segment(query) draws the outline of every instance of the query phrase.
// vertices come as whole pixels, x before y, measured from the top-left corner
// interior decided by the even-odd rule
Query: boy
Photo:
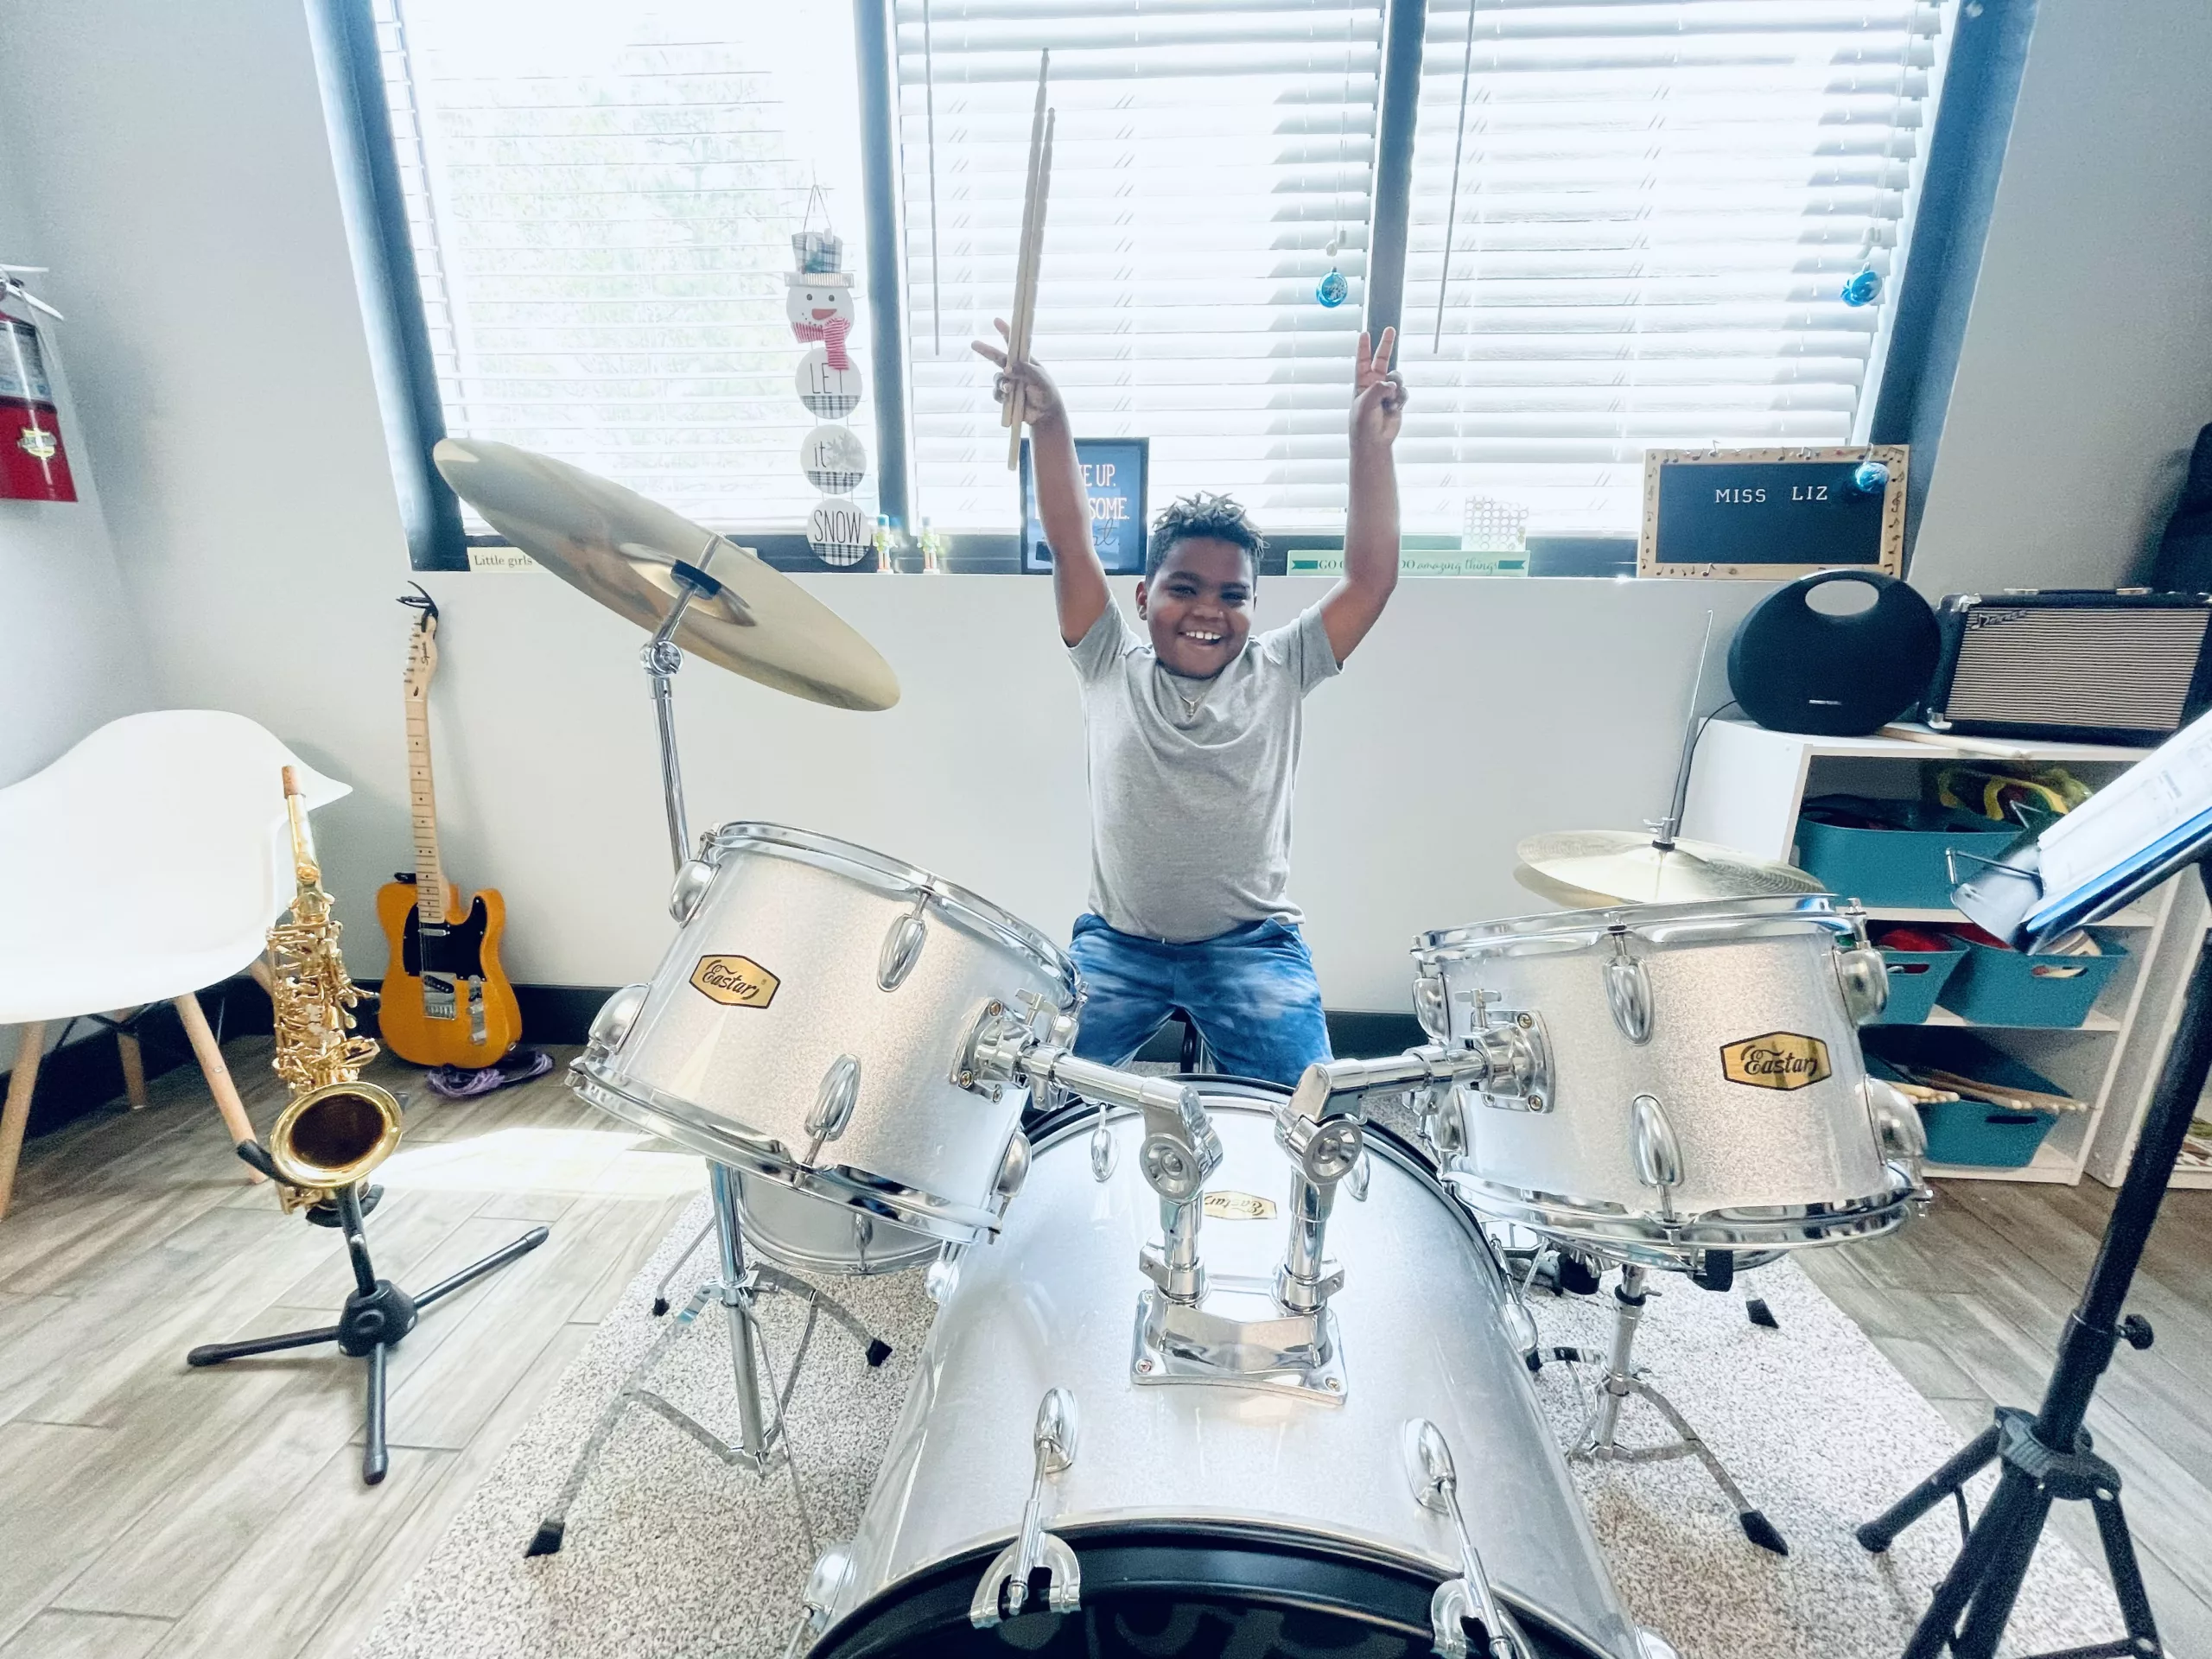
[[[1063,400],[1044,371],[979,340],[975,349],[999,366],[996,396],[1020,384],[1030,423],[1039,516],[1052,550],[1058,621],[1084,690],[1092,817],[1090,912],[1077,920],[1071,950],[1089,992],[1077,1039],[1079,1056],[1122,1065],[1178,1006],[1188,1012],[1225,1072],[1294,1084],[1308,1063],[1331,1058],[1318,984],[1287,890],[1293,791],[1306,693],[1335,673],[1377,620],[1397,581],[1400,522],[1392,453],[1406,394],[1389,365],[1395,330],[1386,328],[1376,348],[1361,335],[1351,419],[1351,472],[1344,576],[1322,601],[1286,627],[1249,638],[1262,539],[1233,500],[1200,494],[1175,503],[1154,524],[1135,603],[1149,639],[1139,639],[1114,603],[1091,540],[1089,506]]]

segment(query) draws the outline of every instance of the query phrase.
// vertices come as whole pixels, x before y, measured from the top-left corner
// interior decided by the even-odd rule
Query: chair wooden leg
[[[273,974],[267,955],[257,957],[248,963],[246,971],[264,993],[273,995]]]
[[[43,1052],[44,1023],[34,1021],[21,1027],[15,1060],[3,1109],[0,1109],[0,1218],[9,1210],[35,1079]]]
[[[136,1035],[125,1028],[116,1031],[119,1061],[124,1078],[126,1101],[132,1110],[144,1109],[149,1103],[141,1045]],[[129,1019],[139,1010],[117,1010],[111,1017],[121,1020]]]
[[[256,1135],[231,1077],[219,1046],[195,995],[188,994],[173,1001],[233,1144],[253,1138]],[[266,1179],[259,1172],[249,1169],[250,1179],[257,1184]]]

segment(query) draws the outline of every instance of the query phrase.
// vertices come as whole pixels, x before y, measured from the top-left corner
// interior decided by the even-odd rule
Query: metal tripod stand
[[[2124,1340],[2139,1351],[2153,1339],[2148,1322],[2121,1310],[2212,1065],[2212,940],[2202,941],[2180,1022],[2085,1289],[2061,1338],[2057,1360],[2037,1414],[1999,1407],[1996,1422],[1885,1514],[1859,1529],[1856,1537],[1868,1550],[1881,1552],[1908,1526],[1948,1497],[1964,1511],[1963,1487],[1993,1460],[2004,1465],[1999,1484],[1904,1649],[1906,1659],[1938,1659],[1947,1649],[1961,1659],[1992,1659],[2008,1621],[2054,1501],[2087,1501],[2092,1508],[2127,1635],[2114,1642],[2070,1649],[2046,1659],[2153,1659],[2164,1653],[2121,1504],[2120,1471],[2095,1454],[2084,1421],[2099,1378]],[[2212,868],[2200,860],[2196,872],[2212,895]]]
[[[386,1355],[415,1325],[421,1312],[477,1279],[522,1256],[546,1241],[550,1230],[541,1224],[497,1251],[412,1297],[388,1280],[378,1278],[369,1253],[358,1185],[347,1185],[332,1195],[355,1277],[357,1288],[346,1297],[337,1325],[239,1341],[201,1345],[190,1350],[186,1359],[193,1367],[207,1367],[234,1359],[330,1342],[335,1343],[342,1354],[366,1360],[366,1421],[362,1471],[365,1484],[380,1484],[389,1469],[386,1423]],[[257,1142],[241,1143],[241,1155],[275,1179],[274,1170],[245,1152],[262,1152]]]
[[[609,1436],[631,1405],[640,1405],[659,1414],[728,1465],[765,1476],[779,1442],[790,1463],[782,1410],[796,1382],[816,1313],[826,1313],[865,1345],[868,1365],[879,1367],[893,1351],[869,1335],[848,1310],[802,1281],[768,1267],[747,1267],[732,1172],[723,1165],[709,1163],[712,1229],[718,1241],[719,1278],[702,1286],[633,1369],[602,1414],[524,1553],[531,1557],[559,1551],[564,1538],[567,1511],[581,1491]],[[677,560],[670,567],[678,591],[672,607],[639,655],[654,702],[669,847],[676,874],[681,875],[690,856],[674,717],[672,679],[683,661],[673,638],[694,599],[720,594],[722,586],[702,567]],[[722,1306],[730,1346],[741,1433],[733,1446],[647,1386],[669,1350],[695,1325],[709,1301]],[[766,1349],[753,1306],[756,1296],[773,1290],[797,1295],[810,1303],[807,1333],[797,1346],[772,1419],[764,1405],[761,1373]],[[704,1237],[703,1232],[671,1269],[671,1276]],[[664,1297],[658,1297],[655,1315],[666,1312]],[[715,546],[711,540],[701,556],[710,560]]]
[[[1630,1262],[1623,1265],[1621,1282],[1615,1291],[1616,1322],[1611,1351],[1604,1358],[1605,1369],[1591,1419],[1570,1459],[1600,1463],[1643,1464],[1694,1456],[1734,1508],[1745,1536],[1753,1543],[1780,1555],[1789,1553],[1786,1541],[1763,1513],[1751,1505],[1720,1460],[1675,1406],[1632,1369],[1632,1344],[1648,1300],[1646,1268]],[[1665,1420],[1676,1437],[1673,1441],[1653,1446],[1630,1448],[1620,1446],[1616,1437],[1622,1407],[1631,1395],[1644,1401]],[[1558,1357],[1595,1363],[1599,1357],[1585,1350],[1553,1351]]]

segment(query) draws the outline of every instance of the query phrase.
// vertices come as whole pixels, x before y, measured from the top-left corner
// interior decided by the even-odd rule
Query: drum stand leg
[[[1617,1319],[1612,1344],[1591,1422],[1571,1459],[1625,1464],[1650,1463],[1694,1456],[1734,1508],[1745,1535],[1753,1543],[1780,1555],[1789,1553],[1785,1540],[1761,1512],[1751,1505],[1724,1465],[1671,1402],[1632,1370],[1632,1344],[1647,1301],[1646,1268],[1630,1263],[1623,1267],[1621,1285],[1616,1289]],[[1652,1447],[1623,1448],[1615,1436],[1622,1408],[1631,1395],[1643,1400],[1664,1418],[1676,1437],[1673,1442]],[[1596,1355],[1580,1351],[1578,1358],[1594,1361]]]
[[[635,1366],[602,1413],[526,1549],[528,1557],[556,1553],[563,1543],[567,1512],[580,1494],[608,1439],[631,1405],[642,1406],[664,1419],[725,1464],[765,1477],[779,1458],[789,1469],[810,1551],[814,1543],[784,1426],[784,1414],[798,1379],[817,1315],[826,1315],[865,1346],[868,1364],[879,1367],[893,1350],[870,1334],[850,1313],[802,1281],[767,1266],[747,1267],[730,1172],[721,1165],[709,1164],[714,1217],[661,1282],[653,1311],[664,1313],[666,1284],[711,1230],[717,1238],[720,1278],[701,1286]],[[740,1430],[735,1445],[722,1439],[647,1385],[670,1350],[695,1325],[710,1302],[721,1305],[730,1344]],[[756,1297],[773,1292],[794,1295],[808,1303],[807,1319],[771,1418],[762,1389],[761,1364],[767,1354],[753,1308]]]

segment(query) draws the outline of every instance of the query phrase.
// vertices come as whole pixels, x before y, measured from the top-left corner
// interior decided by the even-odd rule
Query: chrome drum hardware
[[[959,1042],[981,1006],[1027,1004],[1071,1029],[1078,997],[1073,963],[1039,933],[988,901],[900,861],[824,836],[761,823],[733,823],[714,831],[680,874],[672,909],[682,927],[652,982],[618,991],[594,1023],[589,1049],[571,1066],[571,1086],[592,1104],[730,1168],[751,1242],[783,1265],[819,1271],[872,1272],[915,1264],[944,1244],[963,1245],[994,1233],[1027,1160],[1017,1128],[1027,1094],[1020,1084],[973,1092],[952,1080]]]
[[[1119,1174],[1096,1182],[1089,1147],[1098,1115],[1088,1100],[1040,1124],[1026,1195],[991,1249],[970,1250],[918,1363],[918,1381],[841,1567],[810,1659],[902,1659],[962,1649],[974,1623],[1001,1621],[1008,1647],[1116,1655],[1159,1650],[1144,1633],[1189,1629],[1199,1651],[1217,1651],[1243,1621],[1294,1619],[1313,1650],[1471,1651],[1484,1659],[1636,1659],[1647,1650],[1620,1606],[1506,1323],[1510,1294],[1478,1224],[1385,1129],[1325,1114],[1304,1130],[1282,1090],[1218,1079],[1192,1080],[1218,1151],[1182,1124],[1171,1080],[1147,1078],[1164,1096],[1153,1111],[1117,1106],[1108,1117]],[[1357,1368],[1356,1385],[1336,1398],[1203,1378],[1141,1383],[1130,1372],[1128,1295],[1141,1251],[1160,1237],[1162,1193],[1139,1174],[1150,1137],[1198,1147],[1208,1279],[1271,1287],[1284,1257],[1285,1179],[1349,1182],[1365,1147],[1366,1198],[1338,1194],[1325,1243],[1347,1275],[1327,1308]],[[1458,1516],[1409,1490],[1402,1435],[1412,1419],[1433,1425],[1435,1477],[1467,1498]],[[1055,1567],[1048,1597],[1008,1605],[1030,1564]]]
[[[1923,1196],[1910,1132],[1885,1091],[1866,1078],[1855,1026],[1879,1014],[1885,982],[1854,912],[1839,912],[1823,894],[1561,912],[1429,933],[1416,942],[1416,1008],[1445,1010],[1446,1049],[1492,1044],[1507,1007],[1544,1033],[1545,1104],[1499,1094],[1492,1084],[1431,1084],[1429,1112],[1447,1180],[1483,1215],[1656,1267],[1692,1266],[1707,1251],[1770,1252],[1893,1230]],[[1375,1089],[1354,1072],[1403,1062],[1346,1062],[1329,1082],[1338,1093]]]

